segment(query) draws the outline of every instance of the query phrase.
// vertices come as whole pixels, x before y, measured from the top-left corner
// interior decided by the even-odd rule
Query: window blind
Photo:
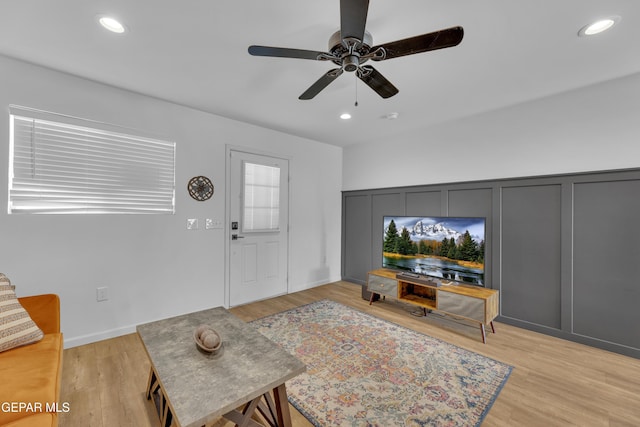
[[[87,121],[88,126],[43,119],[35,116],[41,115],[13,108],[10,113],[9,213],[51,214],[102,213],[154,213],[173,214],[175,207],[175,143],[123,133],[97,127],[95,122]]]

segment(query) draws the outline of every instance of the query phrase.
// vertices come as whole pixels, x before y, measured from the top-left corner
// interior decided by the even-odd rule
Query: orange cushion
[[[32,296],[17,298],[20,303],[29,314],[31,318],[45,334],[52,333],[57,333],[61,332],[60,327],[60,300],[58,296],[54,294],[44,294]]]
[[[48,427],[57,426],[57,416],[53,414],[49,413],[43,413],[39,414],[32,415],[12,422],[3,426],[4,427]]]
[[[63,337],[61,333],[45,335],[41,341],[0,353],[0,376],[1,380],[0,393],[0,403],[5,404],[15,402],[31,403],[30,408],[8,410],[0,410],[0,425],[34,415],[38,412],[45,412],[47,404],[61,403],[59,399],[60,381],[63,346]],[[40,424],[27,424],[35,426]]]

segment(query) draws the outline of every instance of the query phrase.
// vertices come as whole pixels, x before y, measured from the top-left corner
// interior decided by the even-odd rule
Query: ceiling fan
[[[463,37],[463,28],[459,26],[374,46],[371,34],[365,30],[369,0],[340,0],[340,29],[329,38],[329,51],[325,52],[297,49],[252,45],[247,49],[252,56],[260,56],[294,58],[324,61],[331,61],[339,66],[327,72],[298,98],[304,100],[312,99],[345,71],[355,72],[357,77],[370,87],[383,98],[388,98],[398,93],[398,89],[371,65],[364,65],[368,60],[379,61],[455,46],[461,42]]]

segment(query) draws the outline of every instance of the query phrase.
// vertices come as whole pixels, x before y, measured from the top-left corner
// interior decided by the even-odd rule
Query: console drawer
[[[397,297],[397,280],[371,274],[369,274],[368,277],[367,290],[374,293],[385,295],[393,297]]]
[[[444,291],[439,291],[437,297],[437,310],[438,310],[463,317],[483,323],[485,323],[485,301],[481,299]]]

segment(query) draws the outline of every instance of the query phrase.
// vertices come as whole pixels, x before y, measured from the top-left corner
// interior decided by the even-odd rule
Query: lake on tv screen
[[[445,259],[432,257],[402,257],[400,258],[383,256],[383,267],[400,270],[409,271],[419,274],[434,276],[446,279],[460,281],[484,286],[484,273],[483,269],[465,267],[454,261],[449,261]]]

